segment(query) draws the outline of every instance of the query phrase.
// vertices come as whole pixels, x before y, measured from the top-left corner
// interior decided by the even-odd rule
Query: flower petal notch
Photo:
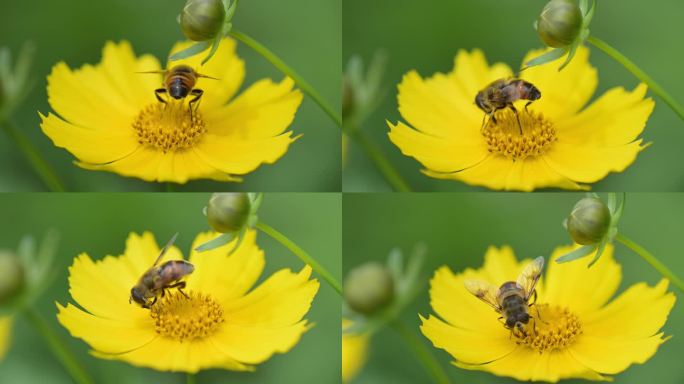
[[[215,54],[215,59],[203,66],[198,57],[175,61],[163,69],[157,59],[149,55],[136,56],[129,42],[106,43],[100,63],[73,70],[62,62],[54,66],[48,78],[47,92],[50,104],[55,113],[41,114],[41,128],[57,147],[66,148],[76,159],[75,163],[84,169],[106,171],[151,182],[172,182],[182,184],[194,179],[208,179],[220,181],[237,181],[263,164],[273,164],[286,153],[291,143],[296,139],[288,129],[302,100],[301,92],[294,89],[294,82],[287,77],[278,84],[266,78],[258,81],[236,96],[245,76],[244,62],[236,55],[236,41],[225,37]],[[191,43],[176,44],[172,52],[183,50]]]
[[[465,288],[465,281],[486,281],[497,287],[507,281],[514,281],[531,263],[529,259],[518,261],[510,247],[490,247],[486,253],[484,267],[455,274],[446,266],[438,269],[431,281],[430,294],[432,308],[438,316],[420,317],[422,333],[438,348],[446,350],[454,359],[453,364],[463,369],[487,371],[498,376],[507,376],[523,381],[539,381],[556,382],[562,379],[577,378],[600,381],[611,380],[610,375],[618,374],[633,364],[643,364],[655,354],[659,346],[668,339],[660,329],[664,326],[675,301],[674,293],[667,292],[668,282],[665,278],[653,287],[643,283],[634,284],[611,301],[621,282],[621,266],[614,260],[612,245],[608,245],[602,257],[590,271],[579,263],[561,264],[549,263],[546,272],[536,284],[537,300],[529,308],[530,320],[521,331],[508,329],[497,319],[500,315]],[[573,246],[557,248],[550,257],[551,260],[572,250]]]
[[[89,344],[94,356],[104,359],[125,361],[133,365],[164,371],[179,371],[193,373],[203,369],[218,368],[239,371],[251,371],[277,353],[285,353],[292,349],[312,325],[304,319],[319,288],[318,280],[310,278],[311,270],[308,266],[297,272],[281,269],[256,286],[265,264],[264,253],[256,244],[256,231],[248,231],[238,248],[228,255],[233,244],[203,252],[190,251],[189,261],[195,270],[186,277],[184,290],[168,289],[149,310],[129,302],[129,291],[153,263],[160,251],[152,233],[130,234],[123,256],[107,256],[95,262],[85,253],[77,256],[69,270],[70,293],[76,304],[58,305],[58,321],[74,336]],[[183,259],[181,252],[171,245],[159,263]],[[194,241],[192,249],[217,235],[213,233],[200,233]]]
[[[547,66],[534,66],[520,72],[518,84],[531,84],[542,94],[532,104],[523,97],[488,115],[474,102],[479,92],[489,88],[498,80],[506,82],[515,80],[512,70],[500,62],[489,66],[481,50],[459,51],[452,71],[446,74],[439,73],[424,79],[415,70],[406,74],[398,87],[399,111],[406,122],[389,123],[389,139],[407,156],[413,157],[423,165],[425,175],[435,178],[461,181],[471,185],[497,190],[531,191],[541,188],[556,188],[576,190],[589,189],[589,183],[598,182],[612,172],[622,172],[633,163],[640,152],[648,146],[639,138],[654,107],[654,102],[645,96],[647,89],[643,83],[631,91],[618,87],[609,90],[587,106],[595,91],[598,80],[597,70],[589,64],[589,49],[579,46],[571,63],[561,72]],[[523,62],[544,52],[532,50]]]

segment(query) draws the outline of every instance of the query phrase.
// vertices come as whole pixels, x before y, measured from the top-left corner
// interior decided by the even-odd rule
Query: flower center
[[[167,292],[167,294],[151,307],[150,314],[155,323],[156,332],[160,335],[182,341],[205,337],[214,333],[218,327],[224,321],[223,308],[210,296],[186,290],[187,297],[179,292]]]
[[[572,344],[578,335],[582,333],[582,325],[577,315],[572,312],[567,308],[545,304],[537,304],[529,308],[532,318],[525,328],[525,334],[514,332],[518,344],[522,344],[537,350],[541,353],[548,350],[561,349]]]
[[[488,152],[502,155],[513,160],[522,160],[530,156],[537,156],[545,153],[553,142],[557,140],[555,130],[551,122],[544,118],[542,114],[527,110],[518,110],[519,124],[514,111],[507,109],[496,113],[496,124],[492,119],[488,122],[486,127],[482,130],[482,134],[488,146]]]
[[[165,152],[180,150],[192,147],[202,136],[206,132],[205,123],[198,111],[191,111],[183,102],[158,103],[150,104],[139,113],[132,125],[137,134],[139,143]]]

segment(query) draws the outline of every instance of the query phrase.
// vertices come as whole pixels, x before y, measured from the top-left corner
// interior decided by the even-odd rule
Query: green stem
[[[54,171],[30,142],[17,127],[8,121],[5,121],[2,125],[6,132],[22,152],[42,181],[52,192],[64,192],[65,189],[62,183]]]
[[[640,256],[663,276],[669,280],[682,291],[684,291],[684,281],[678,277],[652,254],[642,247],[623,235],[618,233],[615,239],[636,253]]]
[[[55,355],[69,373],[74,381],[79,384],[89,384],[93,382],[73,354],[58,336],[43,319],[35,309],[30,307],[26,309],[25,313],[29,320],[46,341],[49,346]]]
[[[350,137],[356,140],[373,162],[377,168],[395,191],[404,192],[411,192],[411,188],[394,167],[386,158],[379,147],[369,138],[363,130],[360,129],[348,130]]]
[[[275,54],[267,48],[252,38],[239,31],[233,30],[228,34],[247,45],[262,56],[279,70],[294,80],[299,88],[316,102],[331,119],[340,127],[342,126],[342,121],[341,117],[320,95],[312,86]]]
[[[174,187],[172,183],[168,182],[166,184],[166,192],[174,192]]]
[[[186,383],[189,384],[194,384],[196,383],[195,376],[194,374],[188,373],[186,375]]]
[[[432,377],[435,383],[442,384],[449,384],[450,380],[438,362],[422,341],[404,324],[400,320],[396,320],[391,323],[392,327],[403,339],[406,344],[410,347],[421,362],[426,370]]]
[[[646,83],[651,91],[662,99],[683,121],[684,119],[684,108],[668,93],[657,83],[634,63],[614,48],[605,42],[593,36],[588,36],[587,41],[605,53],[624,67],[642,82]]]
[[[301,260],[308,265],[342,296],[342,289],[340,283],[321,265],[307,253],[284,235],[278,231],[263,222],[259,221],[256,225],[256,228],[267,234],[287,248]]]

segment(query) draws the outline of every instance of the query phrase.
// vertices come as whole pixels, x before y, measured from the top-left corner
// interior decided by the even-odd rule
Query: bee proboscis
[[[518,114],[518,112],[513,103],[519,100],[528,100],[525,106],[526,109],[532,102],[541,98],[541,93],[538,88],[529,82],[514,77],[495,80],[483,89],[479,91],[475,98],[475,102],[478,107],[485,112],[485,119],[488,115],[490,119],[496,124],[495,112],[507,108],[511,109],[515,114],[519,127],[521,136],[523,133],[522,128]],[[484,118],[482,128],[485,128]]]
[[[169,260],[159,266],[156,266],[162,258],[173,244],[178,234],[177,232],[164,247],[152,266],[143,275],[131,290],[131,294],[129,300],[129,304],[133,301],[148,309],[157,301],[159,295],[164,296],[167,289],[177,288],[184,296],[188,296],[181,290],[186,287],[186,282],[180,280],[194,271],[194,266],[190,263],[183,260]]]
[[[466,280],[464,284],[467,290],[479,299],[493,307],[501,316],[498,320],[505,319],[504,324],[505,328],[510,329],[512,334],[517,329],[522,335],[526,335],[524,328],[531,318],[528,309],[536,303],[537,298],[536,285],[541,275],[544,264],[544,258],[541,255],[525,266],[518,278],[516,282],[511,281],[505,282],[497,289],[489,283],[481,280]],[[528,302],[533,297],[532,303]]]

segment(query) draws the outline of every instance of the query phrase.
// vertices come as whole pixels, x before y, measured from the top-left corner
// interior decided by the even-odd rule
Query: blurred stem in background
[[[32,167],[48,189],[55,192],[64,192],[65,188],[55,172],[43,158],[40,153],[26,137],[20,129],[12,122],[10,118],[15,109],[21,104],[31,87],[29,81],[30,71],[35,51],[33,44],[26,43],[19,54],[14,67],[12,67],[10,50],[5,47],[0,48],[0,123],[3,129],[29,162]]]
[[[449,384],[450,382],[448,377],[445,372],[430,351],[424,344],[404,323],[399,320],[396,320],[390,323],[392,327],[401,337],[410,349],[412,349],[415,354],[423,365],[426,370],[432,377],[435,383],[442,384]]]
[[[404,192],[410,192],[411,188],[381,150],[362,129],[363,121],[374,111],[384,98],[385,94],[382,90],[382,83],[386,62],[386,55],[380,51],[375,53],[365,73],[362,59],[354,55],[349,61],[343,77],[343,133],[348,137],[357,142],[383,176],[387,182],[395,191]]]
[[[588,42],[605,53],[624,67],[642,82],[646,83],[651,91],[659,97],[684,121],[684,109],[670,94],[634,63],[614,48],[605,42],[593,36],[589,36],[587,39]]]
[[[46,341],[54,354],[59,360],[71,376],[75,383],[82,384],[89,384],[93,382],[70,350],[58,336],[43,319],[37,311],[33,308],[27,308],[25,312],[26,317]]]
[[[678,277],[652,254],[645,249],[622,234],[618,233],[615,240],[623,244],[641,257],[662,275],[673,283],[679,289],[684,293],[684,281]]]
[[[186,383],[189,384],[195,384],[196,382],[195,375],[190,373],[186,374]]]

